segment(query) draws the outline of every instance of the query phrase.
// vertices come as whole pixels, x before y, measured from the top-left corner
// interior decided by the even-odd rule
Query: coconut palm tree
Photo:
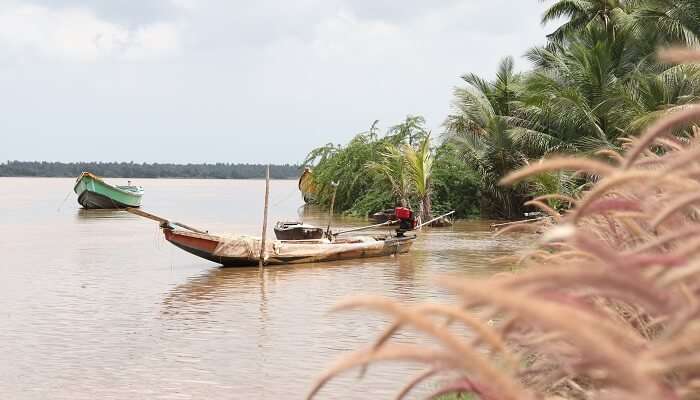
[[[558,0],[545,11],[542,18],[542,25],[563,18],[568,19],[555,30],[546,37],[553,43],[560,44],[572,38],[579,32],[593,25],[603,26],[604,31],[613,37],[631,21],[628,11],[630,5],[634,1],[616,0]]]
[[[697,46],[700,42],[700,3],[696,0],[644,0],[637,2],[636,6],[631,10],[632,22],[629,26],[639,38],[640,44],[651,43],[657,46],[677,45],[686,46]]]
[[[419,217],[421,221],[429,221],[432,217],[431,193],[432,189],[432,175],[434,156],[431,147],[430,135],[429,134],[423,138],[416,148],[410,145],[403,145],[402,148],[406,166],[408,178],[419,205]]]
[[[522,217],[522,204],[527,192],[523,185],[512,188],[503,188],[498,185],[499,180],[509,172],[521,167],[531,158],[538,158],[551,151],[563,148],[563,143],[555,137],[538,129],[537,124],[522,118],[523,114],[518,107],[522,94],[522,76],[514,72],[512,59],[506,58],[501,63],[495,81],[489,81],[473,74],[463,77],[467,85],[456,89],[453,104],[453,113],[449,115],[445,123],[447,139],[453,142],[461,151],[466,162],[479,176],[483,210],[492,215],[508,218]]]
[[[664,115],[686,105],[700,102],[700,65],[679,65],[669,67],[659,73],[650,73],[636,72],[630,76],[622,92],[624,105],[615,110],[619,119],[625,121],[626,125],[625,131],[629,133],[638,133],[652,122]]]
[[[524,118],[539,125],[542,130],[576,146],[578,150],[596,150],[601,147],[616,147],[618,137],[636,133],[670,108],[696,101],[698,94],[698,68],[694,66],[666,66],[653,64],[651,58],[640,53],[636,38],[629,33],[621,33],[616,40],[610,40],[600,28],[590,27],[581,32],[562,50],[547,48],[534,48],[526,54],[536,67],[535,71],[528,75],[518,107],[524,114]]]
[[[379,152],[380,156],[378,160],[371,161],[367,164],[367,168],[372,171],[380,174],[389,184],[393,195],[401,206],[405,207],[409,207],[410,189],[410,184],[404,155],[399,147],[391,143],[385,143],[383,147]]]
[[[613,146],[614,140],[624,132],[624,121],[616,120],[614,111],[620,105],[625,81],[630,74],[638,70],[640,66],[632,45],[622,34],[615,40],[608,40],[605,32],[601,28],[589,27],[571,40],[564,51],[544,47],[531,49],[525,56],[537,67],[525,80],[523,94],[519,99],[518,106],[523,113],[523,118],[539,125],[541,130],[569,143],[578,144],[580,149],[583,144],[608,147]]]

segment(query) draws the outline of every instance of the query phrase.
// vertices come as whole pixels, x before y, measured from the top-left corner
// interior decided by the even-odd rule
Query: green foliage
[[[377,160],[377,156],[381,150],[384,142],[373,138],[371,132],[364,132],[357,135],[345,146],[338,146],[318,161],[313,171],[313,178],[317,188],[317,200],[321,205],[329,206],[333,192],[332,183],[338,181],[335,209],[341,212],[348,211],[367,194],[376,188],[382,178],[368,167],[370,163]],[[318,151],[313,150],[310,156]]]
[[[466,205],[466,201],[474,202],[474,196],[466,199],[460,196],[466,191],[476,192],[473,176],[458,170],[456,153],[452,150],[451,159],[436,160],[429,133],[424,126],[424,119],[419,116],[408,116],[404,122],[390,128],[381,139],[377,133],[377,120],[369,131],[359,133],[345,146],[328,145],[311,151],[305,162],[314,166],[313,179],[318,189],[317,202],[329,207],[332,194],[331,182],[339,182],[335,207],[339,211],[361,216],[398,205],[416,208],[424,220],[432,216],[432,203],[435,198],[441,211],[459,205],[461,215],[473,215],[473,205]],[[451,182],[459,182],[459,191],[452,190]],[[437,191],[433,190],[435,182],[433,176],[437,176]],[[436,170],[435,163],[447,169]]]
[[[379,184],[378,187],[372,189],[368,192],[362,195],[353,205],[351,209],[347,210],[348,214],[356,216],[367,216],[377,211],[385,209],[394,205],[395,203],[395,198]]]
[[[480,210],[480,197],[478,189],[478,175],[472,170],[466,166],[459,152],[454,144],[447,142],[437,148],[433,168],[433,183],[432,202],[434,214],[440,215],[455,209],[455,218],[466,218],[479,216]]]
[[[622,137],[638,134],[653,122],[673,111],[700,100],[700,67],[691,65],[673,66],[656,63],[655,54],[657,48],[672,45],[700,46],[700,2],[696,0],[555,0],[544,14],[541,21],[561,23],[548,37],[547,45],[531,49],[526,55],[534,67],[528,72],[516,72],[512,57],[503,58],[492,80],[470,73],[462,75],[463,85],[455,89],[451,110],[445,121],[445,143],[439,146],[435,154],[427,147],[430,163],[419,165],[416,153],[428,135],[423,117],[409,116],[380,139],[377,134],[377,121],[346,147],[325,146],[310,153],[309,161],[317,164],[318,179],[326,188],[331,180],[342,180],[344,187],[339,210],[367,211],[380,205],[408,204],[429,209],[433,202],[437,210],[457,209],[459,217],[473,215],[477,209],[486,217],[521,218],[524,211],[523,203],[533,196],[552,190],[575,195],[587,182],[584,178],[547,174],[514,187],[502,188],[498,183],[507,173],[555,153],[584,153],[591,155],[602,149],[620,150]],[[325,204],[330,196],[326,193],[320,201]]]

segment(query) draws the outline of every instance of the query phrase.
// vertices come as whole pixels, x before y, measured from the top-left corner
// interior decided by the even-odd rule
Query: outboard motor
[[[415,229],[416,222],[413,211],[407,208],[403,207],[395,207],[395,213],[396,217],[399,221],[399,226],[396,231],[398,237],[403,237],[405,232]]]

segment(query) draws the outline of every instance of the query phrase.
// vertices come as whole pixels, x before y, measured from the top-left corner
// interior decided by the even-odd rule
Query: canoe
[[[78,196],[78,203],[87,209],[120,209],[130,207],[140,207],[142,198],[144,191],[142,187],[129,185],[121,186],[114,186],[105,182],[100,178],[88,172],[83,172],[77,179],[74,187],[74,191]]]
[[[278,265],[323,262],[348,259],[354,259],[394,255],[408,252],[416,236],[407,236],[399,237],[387,236],[364,236],[330,240],[326,239],[284,241],[280,240],[271,241],[266,243],[264,260],[266,265]],[[172,228],[162,225],[164,234],[166,240],[181,249],[192,254],[227,267],[258,266],[261,246],[261,239],[247,236],[223,236]]]
[[[323,238],[324,234],[323,228],[317,227],[312,225],[304,224],[300,222],[284,222],[280,221],[275,224],[274,229],[275,237],[279,240],[302,240],[319,239]]]

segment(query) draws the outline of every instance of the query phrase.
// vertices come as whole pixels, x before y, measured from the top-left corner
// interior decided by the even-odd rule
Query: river
[[[410,254],[393,257],[267,268],[262,279],[257,268],[225,269],[186,253],[165,242],[155,222],[120,211],[88,211],[80,209],[71,190],[73,179],[43,178],[0,178],[0,399],[302,399],[316,376],[339,355],[369,342],[388,320],[380,315],[356,312],[329,315],[328,310],[343,296],[365,293],[381,294],[407,302],[444,299],[448,296],[432,284],[431,276],[454,272],[485,277],[497,271],[487,263],[494,257],[510,254],[525,245],[523,238],[492,237],[488,221],[460,222],[451,228],[429,229],[421,233]],[[259,235],[265,182],[257,180],[133,180],[146,188],[142,209],[211,231]],[[319,394],[319,399],[388,398],[416,371],[413,367],[392,364],[373,368],[362,381],[353,373],[333,382]],[[301,200],[294,181],[272,181],[270,223],[280,219],[297,219]],[[304,217],[307,223],[326,224],[324,214],[308,209]],[[332,224],[337,227],[361,226],[367,221],[337,217]],[[397,340],[412,340],[412,333],[404,333]],[[111,179],[119,185],[125,180]]]

